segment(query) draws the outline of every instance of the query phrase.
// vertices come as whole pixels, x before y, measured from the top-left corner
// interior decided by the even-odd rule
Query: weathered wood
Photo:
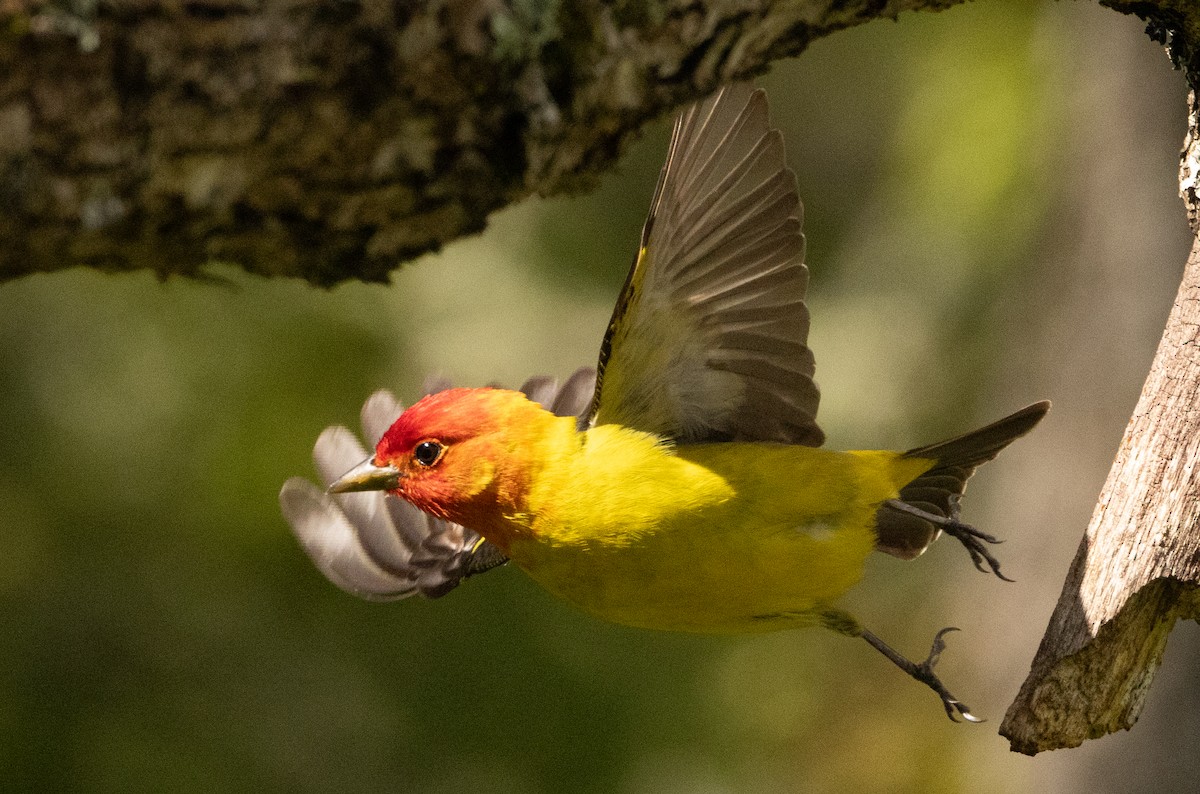
[[[1191,252],[1182,283],[1147,380],[1028,677],[999,729],[1016,751],[1031,755],[1044,750],[1076,746],[1087,740],[1133,725],[1139,714],[1176,619],[1200,619],[1200,237]]]

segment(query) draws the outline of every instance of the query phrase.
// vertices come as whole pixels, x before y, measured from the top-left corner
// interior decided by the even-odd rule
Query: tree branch
[[[297,276],[325,286],[347,279],[382,280],[400,263],[483,227],[490,212],[525,196],[583,189],[616,158],[626,140],[651,119],[730,80],[761,74],[773,59],[801,52],[815,37],[910,9],[941,9],[962,0],[750,0],[735,3],[718,0],[437,0],[399,4],[386,0],[182,0],[0,0],[0,239],[0,279],[81,264],[115,270],[147,268],[162,274],[196,274],[208,260],[233,261],[259,274]],[[1200,24],[1187,0],[1111,4],[1149,19],[1151,31],[1182,52]]]
[[[1148,378],[1029,674],[1000,728],[1014,750],[1031,755],[1044,750],[1076,746],[1086,740],[1132,726],[1139,715],[1176,619],[1200,619],[1200,241],[1198,237]]]
[[[1157,4],[1105,2],[1117,9],[1137,14],[1148,22],[1147,33],[1167,45],[1174,64],[1183,70],[1190,88],[1188,130],[1181,156],[1180,189],[1195,238],[1177,296],[1143,390],[1028,676],[999,729],[1014,750],[1030,755],[1046,750],[1078,746],[1085,740],[1132,727],[1138,718],[1176,620],[1200,620],[1200,100],[1200,7],[1185,0]]]
[[[400,263],[483,227],[489,213],[524,196],[582,189],[615,159],[626,139],[645,122],[730,80],[762,72],[773,59],[801,52],[813,38],[877,17],[895,17],[901,10],[945,7],[961,0],[649,1],[559,0],[435,0],[418,4],[382,0],[318,0],[314,2],[219,0],[58,0],[0,0],[0,239],[0,279],[80,264],[109,269],[194,274],[210,259],[233,261],[259,274],[297,276],[325,286],[347,279],[382,280]]]

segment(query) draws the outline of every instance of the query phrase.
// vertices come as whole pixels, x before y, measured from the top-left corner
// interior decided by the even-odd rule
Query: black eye
[[[435,441],[423,441],[416,446],[413,451],[413,457],[416,462],[423,466],[432,466],[442,455],[444,448],[441,444]]]

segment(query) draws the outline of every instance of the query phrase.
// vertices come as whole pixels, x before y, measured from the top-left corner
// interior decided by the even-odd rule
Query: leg
[[[953,627],[942,629],[935,637],[928,657],[920,664],[914,663],[894,650],[875,635],[860,626],[854,618],[838,610],[830,610],[822,614],[823,625],[846,636],[861,637],[908,675],[932,689],[940,698],[948,716],[953,722],[958,722],[959,715],[968,722],[977,723],[984,720],[973,715],[968,707],[951,694],[933,671],[935,665],[945,647],[943,637],[947,632],[959,630]]]
[[[959,498],[953,495],[950,501],[950,516],[946,517],[918,508],[896,499],[889,500],[883,504],[891,509],[909,514],[931,523],[938,527],[944,532],[960,541],[968,551],[976,568],[981,571],[986,571],[983,565],[985,561],[996,576],[1005,581],[1014,581],[1001,573],[999,561],[989,552],[985,544],[995,544],[1003,542],[994,537],[958,520],[959,510]]]
[[[912,662],[892,649],[876,636],[863,628],[860,636],[913,678],[929,687],[941,698],[948,717],[957,723],[959,714],[968,722],[978,723],[984,721],[971,713],[969,707],[958,700],[944,686],[933,670],[945,646],[943,635],[951,631],[958,631],[954,626],[943,629],[936,634],[928,657],[919,665]]]

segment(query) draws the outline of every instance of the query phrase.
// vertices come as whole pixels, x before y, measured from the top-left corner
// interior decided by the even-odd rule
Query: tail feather
[[[985,427],[946,441],[910,450],[903,456],[937,461],[933,467],[900,489],[899,500],[930,513],[950,518],[954,503],[965,491],[966,483],[977,467],[995,458],[1008,444],[1031,431],[1048,412],[1051,403],[1042,400]],[[940,534],[937,526],[916,516],[884,507],[877,514],[877,549],[903,559],[910,559],[920,555]]]

